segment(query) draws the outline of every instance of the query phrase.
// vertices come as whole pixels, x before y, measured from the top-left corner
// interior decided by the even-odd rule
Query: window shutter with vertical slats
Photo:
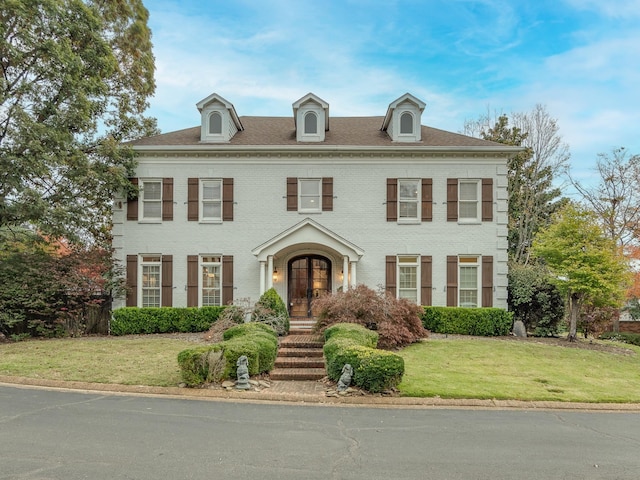
[[[222,217],[223,221],[233,221],[234,217],[234,178],[224,178],[223,180],[222,203],[223,201],[222,210]]]
[[[482,256],[482,307],[493,307],[493,256]]]
[[[298,182],[297,177],[288,177],[286,181],[287,189],[286,195],[287,199],[287,211],[298,211]]]
[[[386,256],[385,282],[385,288],[386,292],[390,294],[395,298],[397,294],[396,289],[397,284],[396,277],[396,256]]]
[[[386,211],[387,221],[397,221],[398,217],[397,211],[398,187],[398,178],[387,178],[386,197]]]
[[[127,221],[138,221],[138,211],[139,207],[138,200],[138,193],[136,193],[136,197],[127,199]],[[131,178],[130,180],[133,186],[137,189],[139,184],[138,178]]]
[[[447,256],[447,306],[457,306],[458,286],[458,256]]]
[[[173,255],[162,255],[162,275],[161,273],[162,280],[161,305],[164,307],[173,307]]]
[[[486,179],[482,179],[482,221],[493,221],[493,179],[489,178],[484,178]]]
[[[432,256],[421,256],[421,305],[426,306],[432,306]]]
[[[162,221],[173,221],[173,178],[163,178],[162,185]]]
[[[449,178],[447,181],[447,221],[458,221],[458,179],[453,178]]]
[[[432,179],[428,178],[422,178],[421,199],[421,221],[432,221],[433,209],[433,198],[432,189],[433,191]]]
[[[322,180],[322,211],[333,211],[333,177],[323,177]]]
[[[187,307],[198,307],[198,280],[199,276],[198,267],[198,255],[188,255],[187,258]]]
[[[187,217],[188,221],[199,221],[199,178],[188,178],[187,205]]]
[[[233,302],[234,277],[233,266],[233,256],[227,256],[222,256],[222,304],[225,305],[232,304]]]
[[[127,255],[126,260],[126,285],[127,289],[126,298],[126,307],[137,307],[137,289],[138,267],[138,255]]]

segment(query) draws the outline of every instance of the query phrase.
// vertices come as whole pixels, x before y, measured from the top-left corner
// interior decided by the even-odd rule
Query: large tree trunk
[[[569,327],[569,332],[568,341],[573,342],[577,341],[577,321],[580,307],[581,299],[581,295],[576,293],[571,293],[569,296],[570,320]]]

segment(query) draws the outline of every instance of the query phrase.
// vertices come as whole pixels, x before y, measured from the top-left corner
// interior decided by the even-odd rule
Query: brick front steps
[[[288,336],[284,337],[280,342],[274,370],[269,373],[272,380],[316,380],[324,378],[326,374],[324,363],[322,346],[324,342],[321,336],[312,333],[308,330],[291,330]]]

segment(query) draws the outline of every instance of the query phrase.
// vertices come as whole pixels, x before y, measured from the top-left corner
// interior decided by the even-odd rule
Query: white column
[[[349,287],[349,260],[347,255],[343,256],[343,284],[342,286],[344,291],[346,292]]]
[[[353,262],[350,264],[351,268],[351,282],[350,280],[351,286],[355,288],[357,286],[356,279],[356,267],[357,263],[355,262]]]
[[[273,287],[273,255],[269,255],[267,261],[268,261],[267,265],[266,288],[268,290]]]
[[[266,262],[262,261],[260,261],[259,275],[260,287],[259,292],[260,290],[260,297],[266,291],[265,287],[266,283],[265,279],[266,271]]]

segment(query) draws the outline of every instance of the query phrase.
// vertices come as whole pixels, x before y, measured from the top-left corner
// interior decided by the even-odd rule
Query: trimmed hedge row
[[[199,308],[193,307],[181,308],[171,307],[149,308],[127,307],[117,309],[112,312],[112,318],[110,324],[110,334],[115,335],[169,333],[182,332],[180,333],[201,332],[208,330],[226,307],[203,307]]]
[[[640,334],[628,332],[621,332],[617,333],[611,332],[605,332],[599,336],[600,339],[606,339],[621,342],[638,346],[640,346]]]
[[[340,323],[327,328],[324,333],[325,342],[324,353],[329,378],[335,381],[339,380],[343,366],[348,363],[353,367],[354,373],[352,380],[353,385],[375,393],[397,386],[400,382],[404,373],[404,361],[402,357],[388,351],[376,349],[378,334],[360,325],[348,323]]]
[[[474,308],[452,307],[438,307],[426,306],[422,318],[423,326],[431,332],[445,334],[457,334],[479,336],[501,336],[508,335],[511,330],[513,322],[513,313],[499,308]]]
[[[248,362],[249,375],[257,375],[271,370],[274,366],[277,353],[278,341],[277,333],[272,328],[265,324],[252,322],[239,325],[230,328],[224,332],[222,342],[211,345],[184,350],[178,354],[178,361],[183,381],[190,387],[201,385],[208,382],[236,378],[237,374],[237,360],[243,355],[247,356]],[[211,352],[221,352],[225,364],[219,378],[212,378],[213,366],[211,365],[212,357]]]

